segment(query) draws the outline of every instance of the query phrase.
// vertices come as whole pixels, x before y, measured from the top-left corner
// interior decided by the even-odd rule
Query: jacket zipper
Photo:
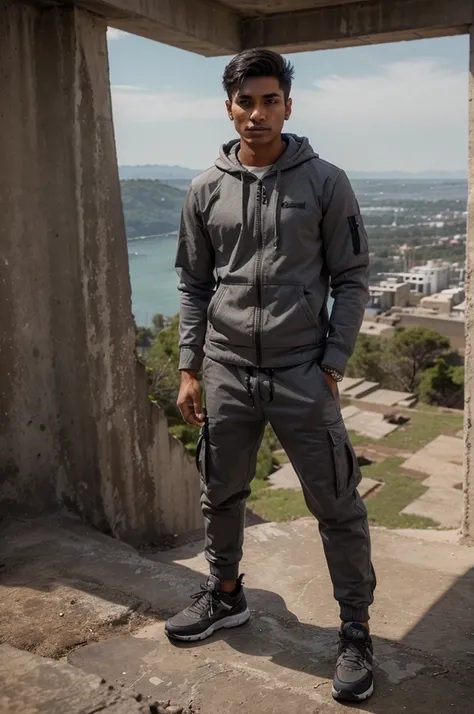
[[[262,319],[262,278],[261,273],[263,248],[261,216],[262,197],[263,183],[259,181],[257,192],[257,204],[256,208],[257,214],[257,250],[256,273],[257,306],[256,335],[256,355],[257,367],[261,367],[262,355],[261,325]]]

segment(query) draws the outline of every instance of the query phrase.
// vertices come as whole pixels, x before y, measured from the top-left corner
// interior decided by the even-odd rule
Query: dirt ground
[[[28,567],[18,568],[14,566],[4,568],[0,580],[2,588],[2,605],[0,613],[0,642],[40,655],[57,659],[65,655],[75,648],[111,637],[133,633],[155,620],[140,611],[140,603],[131,601],[127,596],[118,597],[122,602],[122,608],[115,614],[104,618],[90,605],[95,589],[100,599],[100,589],[89,583],[89,595],[85,596],[79,593],[73,580],[69,585],[55,585],[54,580],[43,579],[32,583],[28,573]],[[38,595],[38,587],[42,593]]]
[[[68,547],[65,553],[59,547],[53,557],[54,547],[44,527],[39,529],[38,537],[41,543],[43,536],[48,544],[48,553],[42,560],[40,546],[26,539],[25,547],[19,554],[13,543],[18,526],[10,524],[11,538],[2,539],[2,566],[0,572],[1,607],[0,612],[0,642],[40,655],[57,659],[78,647],[112,637],[132,633],[155,620],[148,612],[150,608],[149,604],[115,588],[111,590],[93,578],[78,578],[74,573],[74,553]]]

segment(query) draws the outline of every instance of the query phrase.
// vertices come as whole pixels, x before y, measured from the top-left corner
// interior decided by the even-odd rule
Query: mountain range
[[[189,183],[191,179],[198,175],[202,171],[179,166],[171,166],[156,164],[129,166],[125,165],[119,167],[120,180],[139,179],[158,179],[177,186],[184,188],[184,182]],[[467,170],[452,171],[434,170],[415,172],[388,171],[382,172],[367,172],[354,170],[347,172],[350,178],[356,179],[403,180],[467,180]]]

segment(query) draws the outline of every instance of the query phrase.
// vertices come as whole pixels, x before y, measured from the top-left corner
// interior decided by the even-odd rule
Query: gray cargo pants
[[[318,364],[310,362],[294,367],[271,370],[247,369],[206,359],[204,364],[207,422],[202,431],[196,458],[201,477],[202,491],[201,500],[206,532],[205,551],[212,573],[221,579],[231,580],[237,577],[242,553],[245,511],[245,504],[255,472],[257,455],[267,421],[271,424],[300,479],[307,506],[318,522],[335,596],[340,605],[342,621],[366,622],[369,617],[368,613],[376,583],[371,560],[371,547],[366,508],[356,489],[362,476],[342,418],[338,401],[334,397]]]

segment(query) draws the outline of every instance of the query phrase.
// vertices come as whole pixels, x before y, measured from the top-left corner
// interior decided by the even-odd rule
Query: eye
[[[266,99],[266,104],[275,104],[278,102],[274,99],[268,99],[267,101]]]

